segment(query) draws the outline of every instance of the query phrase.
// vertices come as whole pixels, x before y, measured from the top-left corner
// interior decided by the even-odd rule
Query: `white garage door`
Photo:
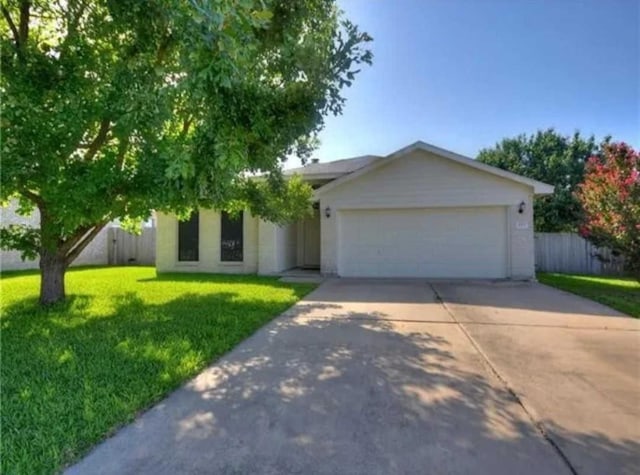
[[[505,207],[479,207],[475,208],[451,208],[364,210],[347,210],[339,212],[339,275],[346,277],[420,277],[443,278],[506,278],[507,259],[506,212]]]

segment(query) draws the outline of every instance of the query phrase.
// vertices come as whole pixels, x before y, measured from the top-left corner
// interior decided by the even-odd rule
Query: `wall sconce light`
[[[331,214],[331,209],[328,205],[325,209],[325,214],[326,218],[330,218]]]
[[[523,201],[519,204],[518,209],[518,213],[522,214],[523,212],[524,214],[526,203]]]

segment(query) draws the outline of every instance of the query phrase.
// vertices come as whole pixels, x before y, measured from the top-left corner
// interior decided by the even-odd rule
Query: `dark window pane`
[[[193,212],[188,221],[180,221],[178,225],[178,240],[179,244],[178,261],[199,261],[199,212]]]
[[[226,212],[221,212],[221,261],[239,262],[243,262],[243,212],[231,215]]]

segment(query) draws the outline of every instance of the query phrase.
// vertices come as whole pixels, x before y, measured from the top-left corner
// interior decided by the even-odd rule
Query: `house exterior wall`
[[[221,273],[248,273],[271,274],[295,267],[296,263],[297,237],[297,225],[279,226],[252,216],[245,210],[244,217],[243,255],[244,259],[242,263],[220,262],[220,213],[212,210],[200,210],[199,262],[178,262],[178,221],[175,215],[160,213],[157,216],[156,265],[158,272],[198,272]]]
[[[416,151],[392,161],[324,193],[320,198],[320,210],[331,209],[331,217],[327,218],[321,212],[321,272],[329,275],[338,273],[338,248],[339,244],[340,210],[359,209],[458,207],[481,206],[505,206],[507,210],[507,243],[508,277],[519,279],[534,278],[534,245],[532,203],[533,191],[532,187],[486,173],[421,150]],[[521,201],[525,201],[525,211],[520,215],[518,208]]]
[[[175,215],[161,213],[157,214],[156,266],[158,272],[199,272],[222,273],[256,273],[258,269],[258,250],[259,220],[246,210],[244,214],[243,235],[243,262],[221,262],[220,257],[220,213],[212,210],[200,210],[199,219],[199,262],[184,262],[178,261],[178,221]]]
[[[298,245],[297,236],[297,223],[293,223],[285,226],[277,227],[276,234],[276,248],[278,271],[281,271],[293,268],[297,265],[297,249]]]
[[[260,274],[271,274],[276,272],[278,267],[276,252],[277,226],[272,223],[263,220],[259,220],[258,247],[258,268],[257,272]]]
[[[297,224],[293,224],[285,226],[279,226],[266,221],[260,220],[259,225],[258,254],[258,274],[273,274],[296,266],[297,242]]]

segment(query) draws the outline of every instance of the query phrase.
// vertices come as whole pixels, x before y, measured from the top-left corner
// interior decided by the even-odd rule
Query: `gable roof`
[[[421,150],[475,169],[509,180],[532,187],[535,194],[551,194],[554,190],[553,186],[495,167],[488,165],[468,157],[449,151],[421,141],[418,141],[408,146],[400,149],[387,156],[371,162],[366,165],[340,177],[330,182],[316,190],[315,195],[317,197],[334,188],[361,176],[386,164],[388,164],[408,154],[417,150]]]
[[[309,163],[304,166],[285,170],[283,172],[285,176],[297,174],[307,179],[328,179],[337,178],[355,171],[369,165],[374,162],[383,158],[379,156],[368,155],[351,158],[338,160],[330,162],[318,163]]]

